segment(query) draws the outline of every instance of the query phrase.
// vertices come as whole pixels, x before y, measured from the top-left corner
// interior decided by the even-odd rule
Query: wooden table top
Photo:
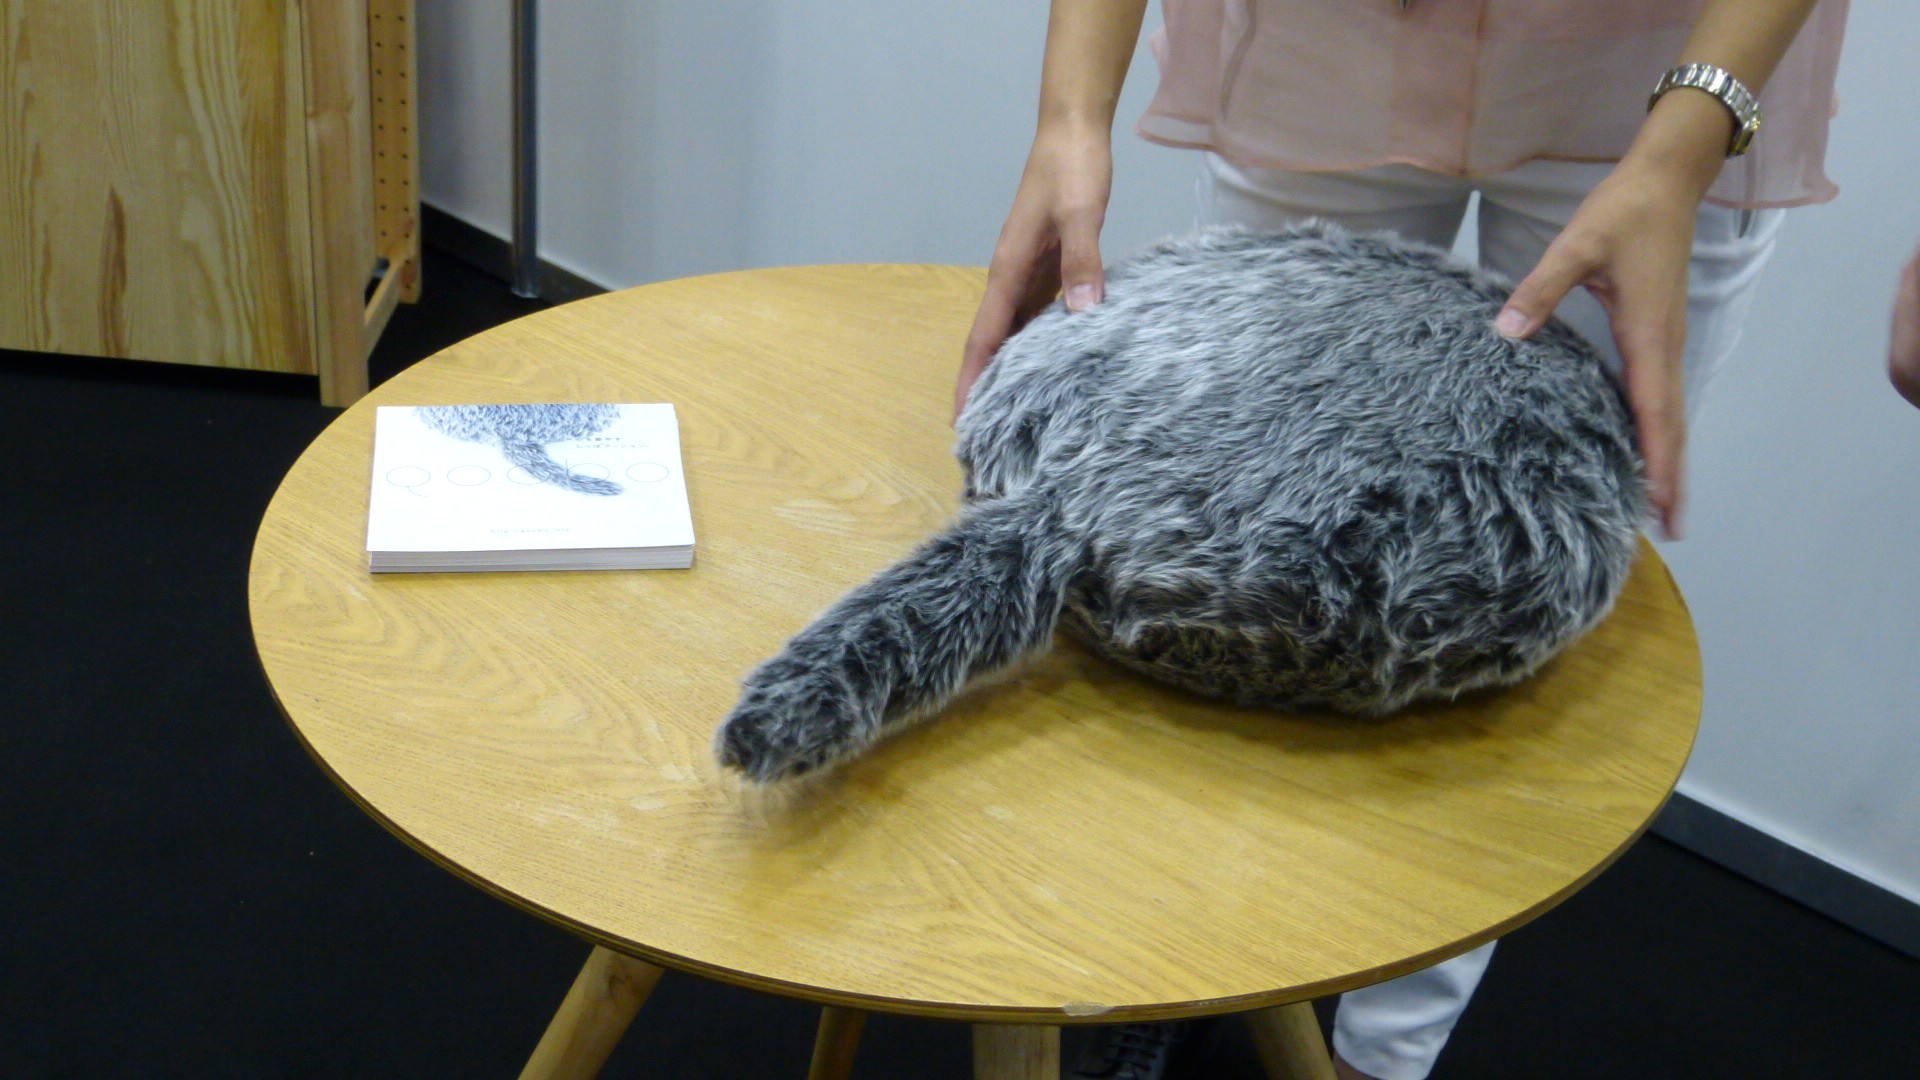
[[[772,796],[720,775],[708,747],[744,673],[830,602],[938,528],[956,506],[961,476],[950,454],[951,382],[984,275],[949,267],[853,266],[746,272],[658,284],[561,306],[485,332],[416,365],[340,416],[293,467],[266,513],[253,554],[249,602],[263,669],[300,739],[351,798],[415,848],[489,892],[617,950],[677,969],[822,1002],[967,1020],[1066,1023],[1213,1014],[1316,997],[1422,967],[1522,925],[1568,896],[1624,851],[1665,803],[1691,747],[1701,706],[1700,660],[1691,622],[1668,572],[1648,545],[1612,617],[1528,684],[1373,724],[1230,708],[1156,686],[1099,662],[1071,643],[808,788]],[[678,408],[698,549],[691,571],[370,576],[364,546],[374,406],[515,401],[673,402]]]

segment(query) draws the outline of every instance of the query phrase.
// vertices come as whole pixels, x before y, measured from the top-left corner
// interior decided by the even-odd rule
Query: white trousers
[[[1274,227],[1315,216],[1357,231],[1383,230],[1445,248],[1452,247],[1473,192],[1480,193],[1477,236],[1480,265],[1517,283],[1529,273],[1590,191],[1611,171],[1611,164],[1535,161],[1496,175],[1473,178],[1451,177],[1400,164],[1347,173],[1289,173],[1243,168],[1211,153],[1204,155],[1198,190],[1198,223]],[[1684,383],[1689,416],[1719,364],[1734,350],[1763,268],[1773,250],[1784,210],[1744,211],[1703,204],[1698,215],[1690,272]],[[1605,310],[1585,289],[1575,289],[1555,312],[1593,343],[1617,372],[1620,361]]]
[[[1452,247],[1472,194],[1479,192],[1478,247],[1480,265],[1517,283],[1528,274],[1586,196],[1612,169],[1608,164],[1533,162],[1494,176],[1462,179],[1398,164],[1349,173],[1287,173],[1244,168],[1207,153],[1198,185],[1198,223],[1274,227],[1315,216],[1357,231],[1384,230],[1444,248]],[[1337,1009],[1333,1040],[1336,1051],[1352,1066],[1381,1080],[1425,1080],[1486,969],[1496,943],[1491,943],[1419,972],[1344,994]],[[1690,270],[1684,377],[1687,411],[1692,416],[1714,371],[1734,349],[1764,265],[1773,249],[1784,210],[1743,211],[1701,206]],[[1556,313],[1595,344],[1617,372],[1620,363],[1605,310],[1585,289],[1575,289]]]

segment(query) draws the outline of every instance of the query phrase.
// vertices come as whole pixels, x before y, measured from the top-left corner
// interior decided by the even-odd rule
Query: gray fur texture
[[[552,459],[546,447],[549,443],[587,437],[606,429],[620,418],[617,404],[511,404],[479,406],[424,406],[416,408],[416,415],[431,428],[457,439],[498,448],[511,464],[522,468],[540,482],[587,494],[618,495],[624,490],[619,483],[575,473]]]
[[[1002,346],[959,419],[957,453],[967,473],[966,504],[950,529],[839,601],[753,673],[715,738],[718,760],[759,783],[800,775],[857,753],[892,727],[937,708],[971,679],[1048,646],[1057,623],[1117,663],[1191,690],[1249,705],[1381,715],[1409,703],[1519,681],[1605,616],[1627,578],[1646,501],[1626,400],[1592,348],[1558,321],[1521,343],[1499,337],[1490,325],[1511,289],[1431,248],[1313,224],[1272,233],[1212,229],[1164,243],[1110,269],[1104,302],[1078,315],[1053,306]]]

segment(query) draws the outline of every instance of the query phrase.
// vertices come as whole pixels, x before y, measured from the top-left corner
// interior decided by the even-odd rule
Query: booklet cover
[[[368,531],[369,566],[372,572],[684,568],[692,565],[694,538],[682,467],[676,415],[672,404],[508,404],[477,406],[384,406],[377,408]]]

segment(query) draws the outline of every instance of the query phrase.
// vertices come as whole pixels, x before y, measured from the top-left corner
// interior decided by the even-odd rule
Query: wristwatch
[[[1727,70],[1711,64],[1694,63],[1674,67],[1661,78],[1650,96],[1648,104],[1649,111],[1668,90],[1678,87],[1694,88],[1713,95],[1731,112],[1736,128],[1730,140],[1727,153],[1729,159],[1746,153],[1761,123],[1757,98]]]

